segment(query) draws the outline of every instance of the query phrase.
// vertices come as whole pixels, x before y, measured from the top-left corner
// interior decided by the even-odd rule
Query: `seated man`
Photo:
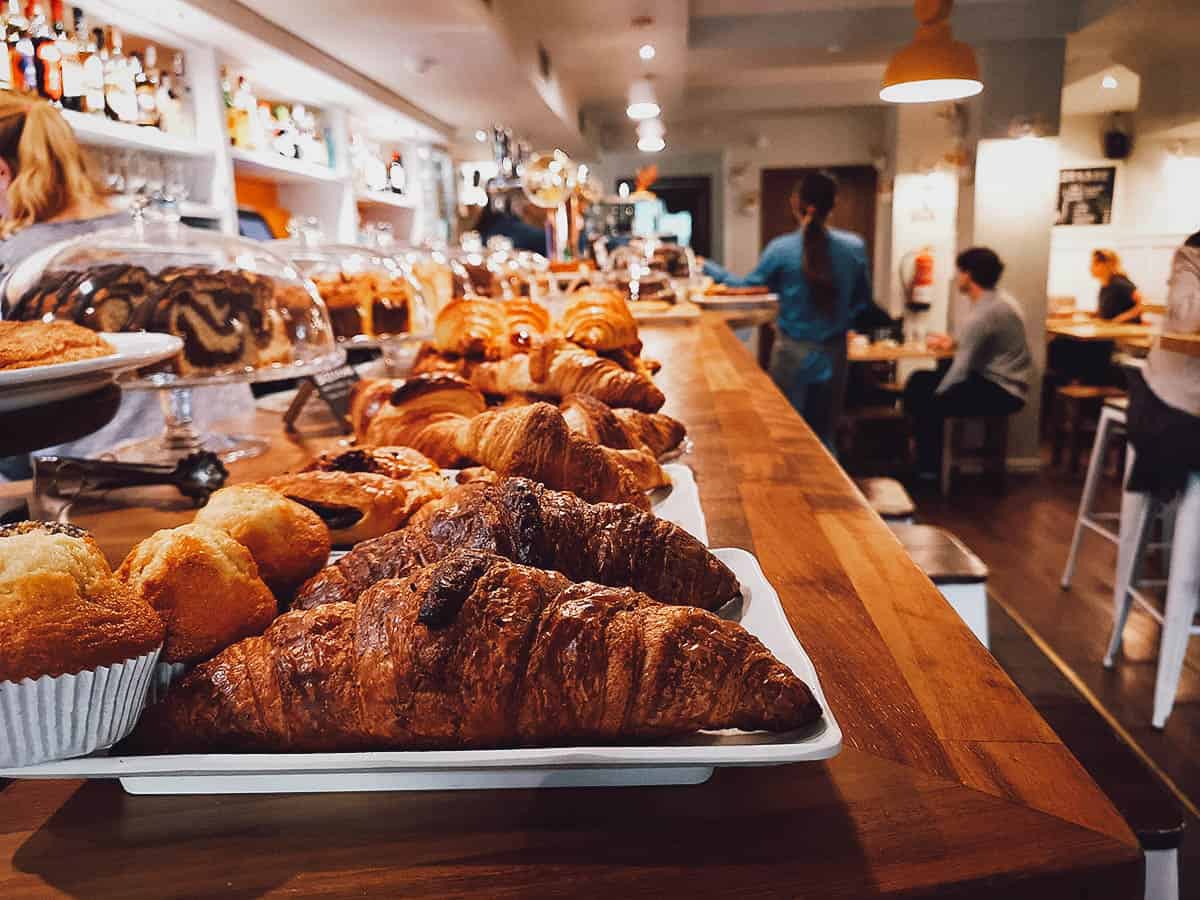
[[[975,246],[957,256],[957,288],[970,299],[971,309],[958,331],[957,344],[945,335],[930,335],[930,345],[956,349],[946,373],[927,371],[915,372],[907,382],[904,394],[904,409],[914,422],[919,478],[936,478],[940,469],[944,421],[946,417],[1012,415],[1024,407],[1034,370],[1020,308],[1008,293],[995,289],[1004,267],[994,250]]]

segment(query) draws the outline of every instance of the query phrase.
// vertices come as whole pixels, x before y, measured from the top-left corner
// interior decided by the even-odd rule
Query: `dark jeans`
[[[903,397],[904,412],[913,420],[916,444],[918,471],[922,473],[940,472],[944,422],[949,417],[1012,415],[1023,408],[1025,402],[973,371],[966,379],[938,396],[935,391],[943,376],[943,371],[917,371],[907,381]]]
[[[788,400],[830,451],[834,452],[834,437],[844,404],[848,371],[846,338],[843,334],[824,344],[796,341],[781,333],[776,338],[772,351],[769,374]]]
[[[1173,499],[1186,487],[1190,474],[1200,471],[1200,418],[1164,403],[1146,383],[1139,372],[1131,372],[1129,378],[1129,402],[1127,416],[1128,439],[1135,452],[1134,461],[1125,490],[1140,493],[1152,493],[1165,503]]]

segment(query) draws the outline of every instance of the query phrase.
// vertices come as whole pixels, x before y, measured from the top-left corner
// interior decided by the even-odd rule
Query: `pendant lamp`
[[[660,118],[642,120],[637,127],[637,134],[638,138],[637,147],[641,152],[659,152],[665,149],[665,128]]]
[[[948,20],[953,6],[953,0],[916,0],[914,10],[919,25],[914,40],[895,54],[886,68],[879,96],[884,101],[898,103],[921,103],[954,100],[976,95],[983,90],[978,64],[973,50],[968,44],[954,40]]]
[[[660,115],[660,107],[657,101],[652,81],[648,78],[640,78],[631,85],[628,98],[627,115],[630,119],[639,120],[651,119]]]

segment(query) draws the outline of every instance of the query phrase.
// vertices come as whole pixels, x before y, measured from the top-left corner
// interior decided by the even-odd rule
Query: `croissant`
[[[508,341],[506,351],[519,350],[528,350],[538,338],[550,329],[550,318],[549,311],[539,304],[528,300],[517,300],[504,303],[505,331]]]
[[[479,299],[459,299],[453,301],[440,311],[435,322],[433,346],[440,352],[466,357],[497,357],[505,336],[505,317],[503,305],[497,302]]]
[[[591,289],[577,292],[562,316],[560,328],[566,338],[584,347],[598,351],[610,351],[639,344],[637,325],[625,301],[619,292],[603,289]]]
[[[663,603],[692,605],[714,610],[741,596],[738,578],[699,541],[680,527],[628,505],[591,504],[572,494],[553,491],[524,478],[505,478],[494,484],[479,482],[458,486],[420,509],[404,529],[358,545],[352,551],[311,578],[296,594],[292,608],[306,608],[337,601],[352,601],[378,580],[406,576],[413,568],[442,558],[460,547],[484,548],[522,564],[559,571],[573,580],[631,587]]]
[[[613,452],[570,431],[557,408],[547,403],[535,403],[528,406],[485,412],[474,417],[458,435],[457,449],[462,456],[503,474],[527,477],[558,490],[569,490],[589,501],[627,503],[648,509],[649,501],[644,492],[645,488],[624,460]]]
[[[365,434],[368,424],[389,401],[393,392],[403,381],[398,379],[378,378],[370,378],[357,381],[352,389],[349,416],[349,420],[355,434],[361,438]]]
[[[633,409],[616,408],[611,412],[620,421],[626,432],[633,440],[657,457],[676,449],[686,437],[686,428],[682,422],[662,413],[646,413]]]
[[[630,407],[648,412],[656,412],[666,402],[663,393],[646,376],[623,369],[619,364],[561,339],[549,339],[525,354],[518,354],[506,359],[480,363],[471,369],[470,380],[480,390],[487,394],[502,395],[522,393],[561,398],[573,393],[587,393],[614,407]]]
[[[374,445],[400,445],[414,448],[444,467],[458,467],[469,461],[458,449],[460,435],[471,417],[483,412],[486,406],[483,396],[467,382],[457,376],[446,374],[426,374],[407,379],[393,388],[388,400],[366,424],[365,429],[355,431],[361,440]]]
[[[420,347],[415,358],[411,372],[412,375],[427,374],[454,374],[467,377],[472,369],[476,361],[462,357],[442,353],[437,350],[433,343],[425,342]]]
[[[282,615],[262,636],[243,640],[192,671],[160,703],[147,710],[128,746],[139,753],[298,752],[483,748],[662,738],[708,729],[791,731],[817,721],[823,712],[808,687],[742,626],[693,607],[663,606],[631,589],[572,582],[560,574],[521,566],[487,552],[463,549],[400,580],[381,581],[353,604],[340,603]]]
[[[686,427],[676,419],[661,413],[646,413],[629,409],[613,409],[595,398],[585,394],[571,394],[558,405],[569,427],[583,437],[606,446],[623,450],[646,450],[655,458],[676,448],[686,436]]]

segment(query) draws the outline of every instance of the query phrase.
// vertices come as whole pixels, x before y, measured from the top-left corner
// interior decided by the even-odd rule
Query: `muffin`
[[[314,512],[271,488],[261,484],[244,484],[224,488],[214,493],[195,518],[195,523],[224,531],[248,549],[258,567],[259,575],[280,601],[288,600],[297,587],[326,564],[331,548],[330,531]]]
[[[240,639],[261,633],[275,619],[276,599],[262,579],[250,551],[224,531],[201,524],[191,524],[156,532],[133,548],[116,573],[116,577],[126,583],[136,595],[158,611],[166,626],[163,663],[192,663],[205,660]]]
[[[114,577],[99,547],[83,529],[53,523],[25,522],[0,528],[0,686],[0,720],[7,724],[0,732],[0,766],[16,766],[86,754],[113,744],[131,730],[143,707],[149,680],[165,635],[161,617]]]

